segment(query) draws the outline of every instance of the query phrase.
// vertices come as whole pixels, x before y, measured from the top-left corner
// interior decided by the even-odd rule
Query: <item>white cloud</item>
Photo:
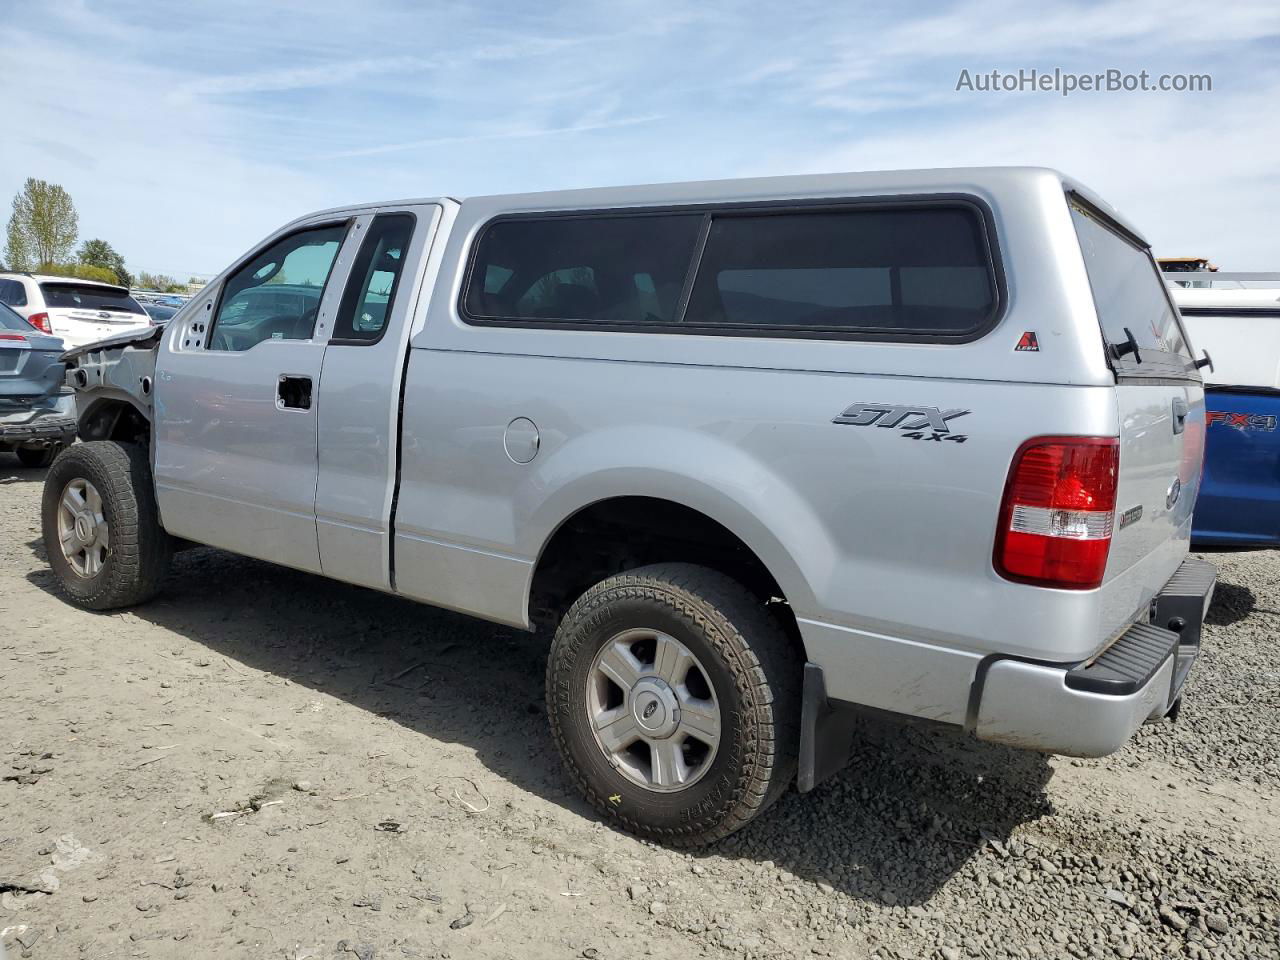
[[[1055,167],[1088,184],[1143,229],[1159,255],[1200,255],[1240,270],[1280,269],[1280,238],[1274,228],[1280,191],[1280,132],[1267,119],[1280,94],[1280,77],[1272,76],[1246,94],[1177,101],[1155,95],[1133,94],[1064,99],[1047,95],[1033,99],[997,94],[986,95],[997,109],[952,120],[934,118],[913,124],[910,129],[846,136],[822,151],[798,153],[779,151],[751,172],[808,172],[915,167],[1022,164]]]
[[[400,58],[355,60],[304,67],[294,67],[245,73],[217,75],[197,78],[180,84],[172,95],[175,100],[184,103],[222,96],[279,92],[298,89],[340,86],[370,75],[405,74],[428,69],[434,65],[431,61],[419,58],[399,57]]]
[[[744,5],[733,0],[623,0],[604,6],[580,0],[498,6],[366,0],[354,8],[347,0],[192,0],[177,17],[157,0],[119,0],[109,8],[66,0],[11,10],[6,25],[6,126],[26,131],[20,150],[0,150],[0,203],[29,175],[61,182],[78,202],[83,234],[111,240],[135,267],[172,272],[216,272],[272,227],[309,209],[392,195],[450,195],[753,174],[956,164],[1035,163],[1058,167],[1082,178],[1136,220],[1163,251],[1203,253],[1240,268],[1280,268],[1272,226],[1280,218],[1270,117],[1280,86],[1273,64],[1280,27],[1280,5],[1249,0],[1208,9],[1190,0],[1098,0],[1031,9],[1013,0],[961,0],[923,14],[888,5],[841,6],[818,0]],[[1110,67],[1213,73],[1214,93],[1206,95],[961,94],[954,90],[959,69],[1053,68],[1081,70]]]
[[[535,128],[517,128],[480,133],[444,136],[400,143],[391,143],[335,152],[324,155],[321,159],[366,157],[436,146],[466,144],[497,140],[531,139],[577,133],[594,132],[649,123],[662,119],[659,115],[648,115],[580,123],[566,126]]]

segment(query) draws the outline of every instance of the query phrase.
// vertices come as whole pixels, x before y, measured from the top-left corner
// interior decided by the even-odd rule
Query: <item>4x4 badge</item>
[[[962,443],[968,439],[967,435],[952,434],[948,421],[969,414],[969,410],[957,408],[943,410],[932,406],[871,403],[855,403],[834,419],[833,423],[855,426],[876,426],[884,428],[897,428],[906,432],[901,435],[908,438],[940,441],[944,439]]]

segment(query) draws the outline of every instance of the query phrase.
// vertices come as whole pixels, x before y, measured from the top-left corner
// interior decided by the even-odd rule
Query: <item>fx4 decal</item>
[[[1277,426],[1277,417],[1273,415],[1254,414],[1214,411],[1209,411],[1206,415],[1207,426],[1219,424],[1242,430],[1269,432],[1275,431]]]
[[[972,411],[957,408],[942,410],[934,406],[870,403],[855,403],[834,419],[832,423],[856,426],[876,426],[884,428],[897,428],[904,431],[901,436],[911,439],[941,442],[945,440],[962,443],[968,439],[968,435],[952,433],[948,421],[966,415]]]

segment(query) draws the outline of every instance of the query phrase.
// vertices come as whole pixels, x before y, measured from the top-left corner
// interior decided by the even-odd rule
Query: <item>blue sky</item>
[[[162,3],[157,0],[1,0],[5,137],[0,154],[0,202],[31,175],[63,184],[79,206],[82,237],[104,237],[123,253],[131,267],[180,275],[216,273],[277,225],[309,210],[355,201],[756,175],[913,167],[1030,163],[1058,167],[1089,184],[1141,226],[1161,254],[1206,254],[1230,269],[1280,269],[1280,137],[1274,117],[1280,98],[1280,3],[1094,2],[1037,6],[1008,0],[935,4],[809,2],[735,3],[616,0],[610,3],[419,3],[402,0]],[[976,93],[955,91],[959,72],[1054,68],[1082,72],[1106,70],[1212,74],[1210,93]]]

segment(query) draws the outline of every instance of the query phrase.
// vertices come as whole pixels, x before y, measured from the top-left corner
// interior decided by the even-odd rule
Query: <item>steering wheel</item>
[[[299,335],[298,339],[306,339],[313,336],[315,332],[315,325],[318,314],[318,303],[317,306],[305,311],[301,315],[296,322],[295,333],[301,333],[304,329],[306,333],[305,337]]]

